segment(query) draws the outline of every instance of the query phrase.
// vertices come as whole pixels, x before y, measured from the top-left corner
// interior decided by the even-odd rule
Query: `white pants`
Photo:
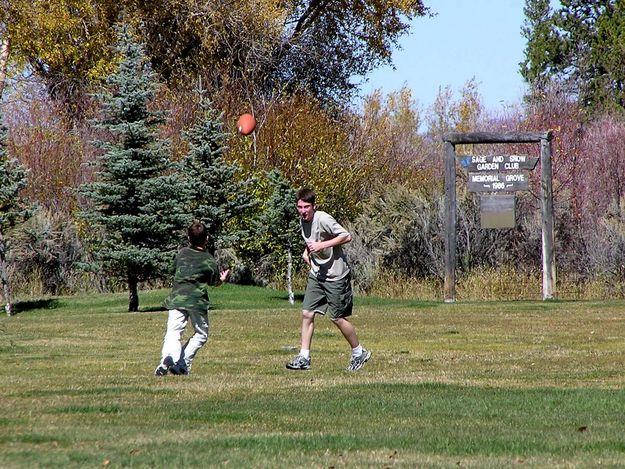
[[[166,356],[171,356],[175,364],[190,370],[192,361],[199,349],[207,342],[209,325],[207,312],[202,313],[182,311],[174,309],[169,311],[167,327],[162,350],[162,361]],[[190,319],[195,333],[190,337],[184,347],[181,344],[182,335],[189,319]]]

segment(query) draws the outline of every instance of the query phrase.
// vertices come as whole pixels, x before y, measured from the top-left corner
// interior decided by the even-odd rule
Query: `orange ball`
[[[252,133],[255,129],[256,125],[256,120],[253,115],[249,113],[245,113],[239,117],[237,124],[238,132],[242,135],[248,135]]]

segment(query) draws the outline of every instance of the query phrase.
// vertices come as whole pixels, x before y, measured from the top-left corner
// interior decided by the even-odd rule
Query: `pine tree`
[[[582,106],[591,111],[613,110],[622,111],[625,107],[625,50],[622,46],[625,39],[625,2],[618,0],[562,0],[552,13],[550,0],[526,0],[524,11],[526,17],[522,32],[527,41],[524,61],[521,65],[521,74],[534,88],[557,82],[565,84],[575,92]]]
[[[539,91],[546,85],[553,76],[564,71],[569,64],[567,64],[559,32],[555,25],[555,20],[552,10],[550,0],[526,0],[524,10],[525,18],[521,33],[526,39],[525,59],[520,65],[520,71],[525,80]]]
[[[292,288],[293,254],[299,236],[300,226],[295,208],[296,202],[296,192],[282,175],[278,169],[267,172],[267,178],[272,190],[271,195],[267,202],[266,208],[260,218],[259,231],[278,245],[276,247],[286,250],[287,258],[287,287],[290,304],[294,304],[294,294]]]
[[[24,221],[32,215],[34,207],[18,195],[27,184],[27,170],[15,159],[9,159],[7,145],[8,130],[2,121],[0,127],[0,282],[2,286],[5,303],[5,308],[7,315],[11,316],[13,312],[11,292],[7,269],[7,251],[6,236],[9,229]]]
[[[200,103],[202,114],[196,125],[182,134],[188,143],[189,151],[181,162],[181,171],[186,179],[191,195],[191,211],[193,218],[204,223],[210,234],[208,251],[214,254],[217,247],[229,247],[241,238],[244,232],[235,221],[256,205],[256,201],[252,195],[253,178],[239,180],[240,167],[225,160],[224,156],[226,149],[222,118],[200,91]]]
[[[133,39],[127,25],[118,29],[117,54],[120,58],[119,67],[105,79],[105,91],[99,95],[105,118],[95,123],[98,127],[107,130],[113,137],[108,141],[94,142],[106,152],[97,160],[96,181],[81,186],[81,192],[92,204],[81,214],[89,222],[96,260],[110,276],[127,282],[129,297],[129,311],[138,311],[138,282],[163,276],[169,269],[182,235],[181,231],[192,219],[185,209],[189,195],[179,174],[173,170],[169,141],[158,138],[158,126],[163,120],[161,115],[149,110],[148,106],[154,98],[158,84],[141,45]]]

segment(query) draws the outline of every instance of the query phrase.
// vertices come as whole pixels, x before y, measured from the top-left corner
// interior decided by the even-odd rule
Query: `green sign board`
[[[507,192],[524,191],[529,189],[529,171],[510,171],[502,173],[490,172],[468,172],[468,188],[470,192],[499,192],[503,191]]]
[[[459,157],[461,166],[465,168],[470,172],[489,171],[504,171],[533,170],[538,162],[538,157],[523,155],[464,155]]]

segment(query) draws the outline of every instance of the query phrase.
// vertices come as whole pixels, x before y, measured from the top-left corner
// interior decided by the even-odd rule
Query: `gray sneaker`
[[[155,377],[156,376],[162,376],[167,375],[170,369],[174,364],[173,360],[171,356],[166,356],[163,360],[157,367],[154,372]]]
[[[363,348],[361,356],[352,357],[346,371],[354,371],[358,370],[363,367],[365,363],[369,360],[371,356],[371,352]]]
[[[291,361],[286,364],[286,369],[299,370],[305,370],[310,369],[311,363],[311,359],[307,358],[302,355],[298,354],[298,355],[294,357]]]

